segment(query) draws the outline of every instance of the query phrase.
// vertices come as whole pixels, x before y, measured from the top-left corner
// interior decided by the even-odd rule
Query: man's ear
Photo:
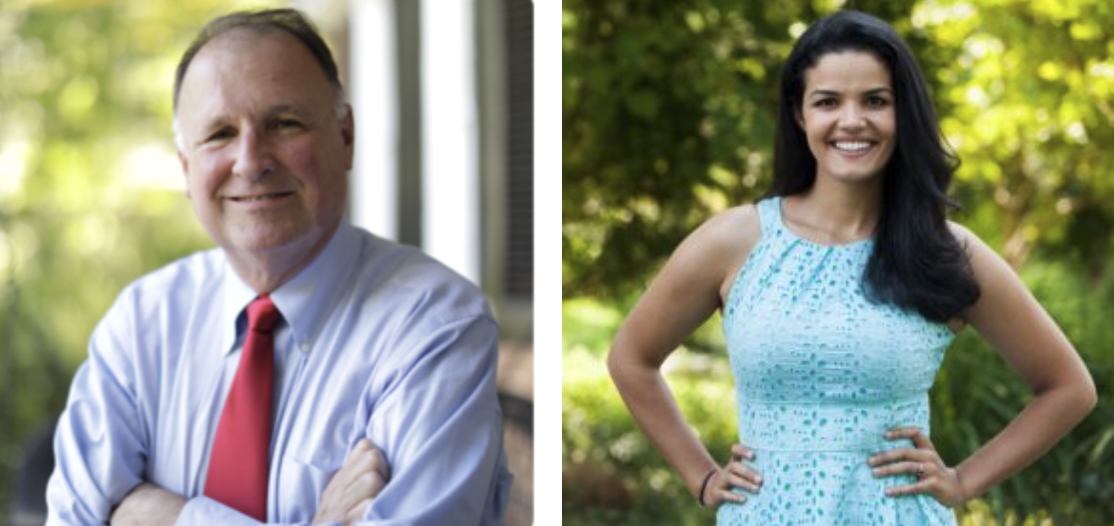
[[[345,156],[345,164],[346,170],[351,170],[353,165],[354,145],[354,119],[352,109],[350,104],[345,104],[345,114],[341,121],[341,133],[344,146]]]
[[[178,158],[182,168],[183,175],[185,179],[186,185],[186,194],[188,199],[192,199],[189,189],[189,182],[188,159],[179,148],[177,151]]]

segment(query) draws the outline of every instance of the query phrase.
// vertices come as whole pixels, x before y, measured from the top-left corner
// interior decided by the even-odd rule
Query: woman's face
[[[809,147],[816,160],[817,168],[817,180],[824,178],[852,183],[878,180],[895,147],[895,101],[890,72],[873,54],[861,51],[845,51],[824,54],[812,68],[805,70],[805,87],[798,122],[806,134]]]

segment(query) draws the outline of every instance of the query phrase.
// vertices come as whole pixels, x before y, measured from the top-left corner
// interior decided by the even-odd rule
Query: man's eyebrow
[[[282,103],[273,106],[267,109],[263,116],[264,121],[272,119],[283,114],[292,114],[301,119],[309,120],[312,115],[301,106],[289,103]],[[219,115],[210,118],[202,123],[200,129],[202,134],[198,141],[204,141],[202,140],[214,131],[229,125],[231,119],[226,115]]]
[[[810,92],[809,97],[828,97],[841,95],[839,91],[821,89]],[[886,87],[878,87],[865,91],[863,95],[893,94],[892,88]]]
[[[227,119],[224,115],[212,117],[202,123],[201,130],[206,131],[215,129],[227,125]]]
[[[301,118],[309,118],[310,113],[300,106],[288,103],[283,103],[272,106],[265,112],[264,117],[267,118],[272,118],[281,114],[293,114]]]
[[[228,125],[228,119],[223,115],[211,117],[203,122],[197,130],[198,136],[191,141],[194,144],[201,144],[214,132]]]

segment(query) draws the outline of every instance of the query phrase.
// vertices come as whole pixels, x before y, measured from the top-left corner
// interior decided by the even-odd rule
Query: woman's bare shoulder
[[[949,220],[947,226],[950,232],[963,248],[973,263],[975,259],[984,259],[989,256],[993,256],[997,257],[991,248],[975,233],[965,226],[957,222]]]
[[[690,236],[683,245],[682,250],[690,251],[693,258],[700,262],[700,266],[707,270],[716,284],[717,293],[723,298],[734,277],[745,262],[761,236],[761,225],[757,207],[752,204],[744,204],[721,212],[710,218]]]
[[[709,219],[692,235],[702,244],[706,244],[716,257],[730,260],[739,259],[745,259],[761,236],[761,226],[757,207],[752,204],[745,204],[722,211]]]
[[[953,220],[947,220],[947,226],[951,234],[962,244],[978,239],[978,236],[973,233],[965,226]]]

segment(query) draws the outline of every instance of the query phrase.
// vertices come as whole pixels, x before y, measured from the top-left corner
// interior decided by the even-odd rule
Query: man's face
[[[309,50],[294,37],[278,30],[261,34],[237,28],[204,45],[193,59],[182,81],[177,111],[181,140],[179,155],[186,178],[188,195],[205,230],[232,258],[284,253],[306,258],[322,249],[342,218],[347,192],[346,172],[352,167],[353,127],[350,110],[338,119],[334,109],[334,90]]]

